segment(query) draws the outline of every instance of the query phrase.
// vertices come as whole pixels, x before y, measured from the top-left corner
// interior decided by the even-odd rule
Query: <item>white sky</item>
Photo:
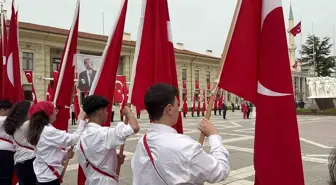
[[[220,56],[224,46],[225,40],[231,21],[235,6],[237,0],[169,0],[169,5],[174,45],[177,42],[183,42],[185,49],[194,51],[204,53],[206,49],[212,49],[215,56]],[[69,29],[71,24],[76,2],[76,0],[16,0],[16,4],[19,8],[19,20],[21,21]],[[302,19],[303,42],[309,33],[312,33],[312,23],[315,35],[323,37],[328,36],[333,37],[333,24],[336,28],[336,0],[292,0],[295,23]],[[109,34],[117,13],[121,6],[122,0],[81,0],[80,23],[80,31],[98,34],[103,34],[102,14],[104,11],[105,23],[105,35]],[[129,0],[125,32],[130,32],[132,35],[132,40],[136,40],[141,8],[142,0]],[[288,23],[290,0],[283,0],[283,4],[286,26]],[[10,16],[10,8],[11,1],[7,0],[5,7],[8,11],[8,16]],[[300,40],[300,35],[296,37],[296,42],[299,50]]]

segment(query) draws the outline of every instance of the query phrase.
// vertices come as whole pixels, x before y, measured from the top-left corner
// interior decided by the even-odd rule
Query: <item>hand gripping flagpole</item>
[[[205,118],[208,119],[210,119],[211,115],[211,113],[214,102],[216,96],[217,90],[218,85],[224,65],[224,62],[226,58],[228,50],[231,40],[236,23],[238,17],[238,13],[240,9],[242,2],[242,0],[238,0],[232,20],[230,28],[226,41],[224,49],[222,54],[218,72],[217,71],[217,76],[215,82],[214,80],[213,86],[211,90],[211,95],[207,106]],[[203,144],[205,137],[203,133],[201,131],[199,139],[199,143],[203,145]]]
[[[122,164],[118,162],[118,164],[117,168],[116,173],[118,176],[118,182],[119,180],[119,176],[121,168],[121,166]],[[125,144],[122,144],[120,147],[119,151],[119,155],[123,156],[121,155],[123,155],[124,147]],[[128,122],[128,119],[125,115],[124,122],[127,126]],[[130,108],[131,108],[131,103],[127,103],[126,106]]]
[[[63,179],[64,176],[68,165],[69,163],[69,159],[70,161],[69,157],[65,162],[63,167],[61,175],[61,179]],[[70,147],[69,151],[73,151],[74,147],[75,146],[71,146],[71,149]]]

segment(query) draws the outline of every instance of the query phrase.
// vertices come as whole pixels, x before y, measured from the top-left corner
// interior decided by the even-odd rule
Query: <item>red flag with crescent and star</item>
[[[296,35],[301,33],[301,20],[297,25],[290,30],[290,32],[295,38]]]
[[[114,102],[117,103],[122,103],[123,101],[126,97],[124,95],[127,88],[126,80],[126,76],[122,75],[117,75],[115,84],[114,97]]]
[[[74,57],[77,51],[77,47],[78,31],[79,21],[80,1],[78,0],[76,4],[76,8],[74,14],[72,25],[67,37],[63,53],[60,67],[55,85],[56,88],[54,89],[53,102],[58,108],[58,112],[56,120],[53,124],[54,127],[58,129],[68,131],[68,121],[70,118],[69,109],[72,102],[71,101],[73,93],[74,80]]]
[[[143,0],[143,7],[140,26],[138,39],[134,58],[130,89],[129,99],[128,103],[131,103],[141,109],[145,109],[144,102],[144,97],[148,88],[153,85],[159,83],[166,83],[178,88],[178,83],[174,50],[170,21],[168,5],[167,0]],[[181,114],[179,114],[178,121],[173,127],[178,133],[183,133]]]
[[[254,152],[255,185],[304,185],[304,181],[299,136],[295,107],[293,105],[294,99],[293,95],[292,78],[289,59],[285,25],[281,0],[238,0],[237,8],[238,12],[234,16],[232,27],[233,31],[231,36],[228,41],[229,44],[219,82],[219,87],[235,94],[256,105],[256,114]],[[269,65],[276,66],[277,70],[270,70]],[[276,105],[271,108],[270,105]]]
[[[36,94],[33,82],[33,71],[31,70],[24,70],[25,75],[28,83],[30,83],[32,86],[32,91],[33,101],[35,105],[37,102]]]
[[[12,103],[16,103],[24,99],[22,84],[21,79],[21,71],[20,66],[18,38],[18,31],[17,18],[15,13],[14,2],[13,0],[12,5],[12,10],[9,30],[8,41],[6,48],[6,68],[5,66],[6,71],[4,77],[4,87],[6,87],[6,90],[4,92],[4,99],[9,99]]]
[[[115,24],[112,28],[111,34],[110,34],[101,59],[101,66],[95,77],[90,90],[89,95],[93,95],[93,94],[105,97],[110,103],[107,110],[108,115],[105,123],[103,126],[109,127],[111,123],[110,124],[111,118],[111,110],[114,97],[115,85],[117,72],[120,59],[125,22],[127,10],[128,0],[124,0],[121,4],[121,7],[118,15],[116,18]],[[85,185],[85,176],[82,170],[79,165],[78,176],[78,185]],[[112,171],[115,169],[109,169]]]

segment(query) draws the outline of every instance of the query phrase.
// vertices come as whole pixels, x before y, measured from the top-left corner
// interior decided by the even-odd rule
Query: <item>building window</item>
[[[210,71],[206,71],[206,80],[207,84],[211,82],[210,81],[211,76]]]
[[[52,66],[53,64],[52,68],[53,66],[52,70],[54,71],[58,71],[60,67],[61,59],[59,58],[54,58],[53,61]]]
[[[195,70],[195,81],[199,81],[199,70]]]
[[[124,69],[123,62],[123,57],[120,57],[120,59],[118,67],[117,75],[123,75],[123,67]]]
[[[187,69],[182,69],[182,80],[187,80]]]
[[[23,52],[23,70],[33,70],[34,54],[34,53],[27,52]]]
[[[231,93],[228,93],[228,101],[231,101]]]
[[[31,90],[24,90],[24,99],[29,101],[33,101],[33,95]]]

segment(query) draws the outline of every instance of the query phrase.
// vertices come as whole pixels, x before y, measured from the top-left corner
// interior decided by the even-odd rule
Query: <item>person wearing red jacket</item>
[[[243,114],[243,118],[246,119],[246,115],[248,110],[248,107],[246,102],[245,101],[242,105]]]

